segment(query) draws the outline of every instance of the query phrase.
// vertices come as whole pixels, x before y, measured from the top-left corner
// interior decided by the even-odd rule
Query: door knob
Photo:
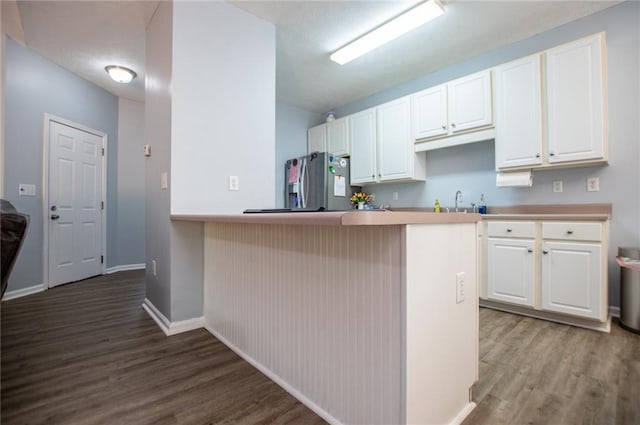
[[[60,216],[56,214],[52,214],[51,216],[51,220],[56,220],[60,218]]]

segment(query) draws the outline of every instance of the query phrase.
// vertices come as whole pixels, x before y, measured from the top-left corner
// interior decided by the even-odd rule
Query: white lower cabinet
[[[534,306],[534,240],[528,239],[523,240],[494,238],[489,237],[487,243],[487,298],[532,307]]]
[[[602,314],[601,303],[601,267],[602,259],[600,243],[545,242],[544,242],[542,243],[541,309],[595,319],[601,319]]]
[[[557,313],[556,320],[578,324],[584,326],[584,318],[606,323],[608,315],[607,283],[608,221],[595,222],[547,221],[510,221],[488,220],[480,234],[485,235],[480,254],[485,267],[480,269],[481,297],[495,304],[488,305],[495,307],[503,302],[506,310],[528,314],[545,318],[553,320]]]

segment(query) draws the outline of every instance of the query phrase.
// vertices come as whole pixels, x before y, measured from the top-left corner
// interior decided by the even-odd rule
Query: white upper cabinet
[[[447,89],[447,85],[440,85],[423,91],[411,96],[412,117],[413,135],[415,140],[445,135],[448,133]]]
[[[496,169],[543,168],[565,166],[587,165],[606,162],[607,156],[606,81],[604,32],[574,42],[559,46],[541,53],[499,66],[495,70],[496,92]]]
[[[337,156],[349,156],[349,142],[348,117],[342,117],[342,118],[326,123],[327,131],[327,152],[331,153]]]
[[[477,140],[472,135],[466,134],[493,127],[491,71],[482,71],[411,95],[412,123],[412,132],[414,140],[445,138],[452,140],[456,135],[459,141],[450,143],[452,145],[466,143],[487,139],[486,135]],[[438,147],[448,146],[448,144],[430,142],[431,146]],[[429,144],[422,146],[420,150],[430,150]]]
[[[351,143],[351,147],[350,176],[352,185],[376,182],[376,108],[372,108],[349,116],[349,136]]]
[[[325,152],[327,147],[326,138],[326,124],[322,124],[308,129],[308,133],[307,148],[308,153],[315,152]]]
[[[599,159],[606,159],[606,106],[604,70],[605,59],[604,46],[604,33],[589,37],[551,49],[546,52],[546,73],[548,104],[547,112],[548,130],[549,162],[553,163]]]
[[[377,108],[377,138],[378,160],[378,179],[381,181],[411,178],[413,174],[413,159],[415,155],[410,131],[410,97],[406,97],[382,105]]]
[[[415,152],[411,135],[410,116],[410,97],[405,97],[353,115],[349,116],[349,135],[351,143],[351,184],[358,184],[376,183],[390,181],[415,180],[424,180],[426,176],[426,155]]]
[[[496,135],[495,146],[496,168],[501,169],[515,167],[538,165],[543,163],[542,95],[541,70],[541,55],[537,54],[502,65],[495,69],[496,94]]]
[[[469,76],[458,79],[448,83],[448,98],[449,114],[450,132],[454,133],[466,131],[482,127],[493,125],[491,86],[491,71],[484,71]]]

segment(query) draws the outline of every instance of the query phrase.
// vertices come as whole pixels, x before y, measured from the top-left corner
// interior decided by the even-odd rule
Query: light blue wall
[[[133,265],[139,265],[145,263],[145,172],[146,158],[143,153],[145,141],[144,128],[144,103],[123,98],[119,99],[117,181],[117,230],[116,259],[110,259],[120,266]]]
[[[608,166],[567,169],[534,172],[533,188],[496,188],[495,183],[494,142],[492,141],[427,152],[427,182],[368,186],[367,190],[376,193],[376,201],[394,206],[408,206],[431,207],[437,197],[443,206],[453,205],[456,190],[462,190],[464,204],[477,203],[481,193],[485,194],[489,206],[527,204],[611,203],[613,207],[609,256],[610,305],[619,305],[619,269],[614,261],[618,246],[640,246],[640,192],[637,186],[640,181],[640,131],[638,123],[640,116],[640,2],[627,2],[522,41],[518,42],[381,92],[347,105],[331,109],[339,117],[475,72],[598,32],[605,31],[607,43],[609,130],[610,160]],[[591,176],[600,178],[600,192],[586,192],[586,179]],[[553,180],[562,180],[565,187],[563,193],[552,193]],[[392,200],[393,191],[399,193],[398,201]]]
[[[32,51],[7,38],[5,46],[5,125],[5,197],[20,211],[30,215],[30,223],[27,236],[9,281],[8,291],[29,287],[43,283],[42,265],[43,245],[42,202],[42,157],[44,112],[49,113],[106,133],[108,137],[107,182],[107,229],[116,229],[117,195],[118,98],[93,84],[60,67]],[[107,232],[107,265],[115,265],[116,232]],[[36,184],[37,197],[17,197],[19,183]]]
[[[321,114],[307,111],[281,102],[276,102],[276,142],[275,205],[278,209],[284,207],[284,165],[286,160],[290,158],[306,155],[307,151],[307,129],[321,123],[322,119]]]

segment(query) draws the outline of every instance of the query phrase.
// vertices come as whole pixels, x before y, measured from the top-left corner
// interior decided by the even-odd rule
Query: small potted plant
[[[350,201],[352,205],[357,205],[357,209],[362,210],[363,210],[366,203],[371,201],[371,195],[367,194],[363,192],[355,192],[351,197]]]

